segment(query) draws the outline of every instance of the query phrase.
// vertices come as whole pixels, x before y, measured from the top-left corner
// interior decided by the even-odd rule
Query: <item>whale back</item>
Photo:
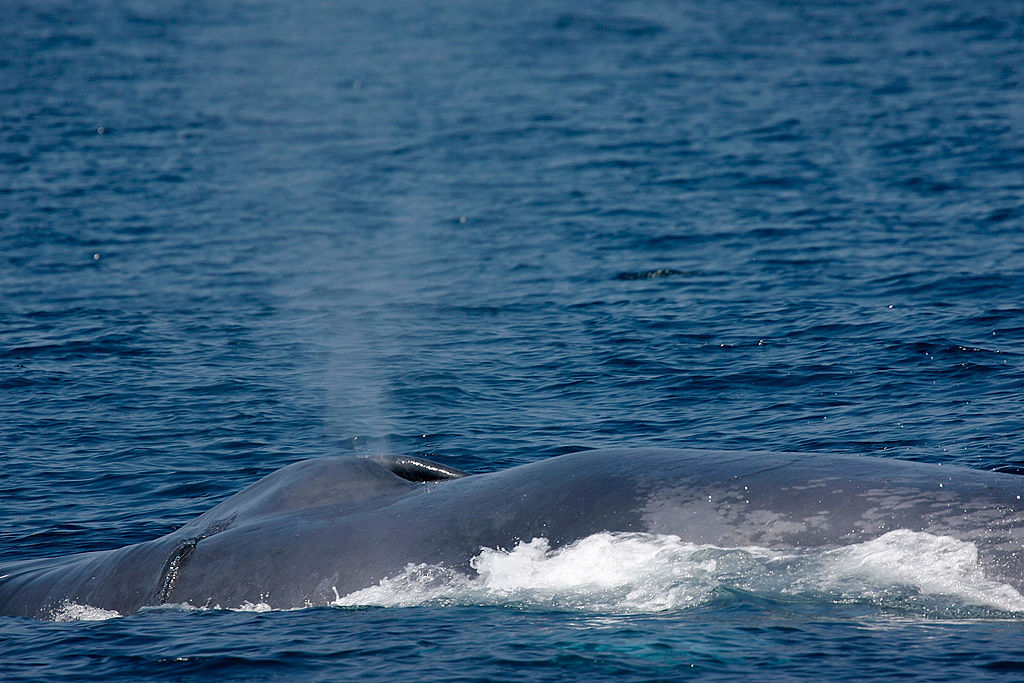
[[[0,613],[47,618],[64,603],[73,602],[128,613],[145,606],[169,603],[231,607],[258,602],[281,608],[330,603],[335,596],[371,586],[411,565],[426,564],[468,573],[481,547],[511,549],[516,543],[544,536],[555,548],[604,530],[674,535],[688,542],[725,547],[830,548],[868,541],[896,529],[945,536],[974,544],[987,577],[1024,591],[1024,477],[961,468],[846,455],[658,449],[585,451],[473,476],[427,460],[394,456],[328,458],[299,462],[268,475],[166,537],[116,550],[24,562],[0,568]]]
[[[441,481],[467,476],[462,471],[424,459],[404,456],[377,456],[370,458],[339,457],[300,461],[271,473],[170,534],[154,540],[114,550],[92,552],[13,563],[0,567],[0,614],[49,618],[66,605],[75,603],[129,614],[145,606],[162,604],[168,601],[183,566],[189,562],[199,543],[239,526],[258,524],[262,519],[285,518],[290,514],[330,504],[350,512],[379,508],[416,489],[419,483]]]

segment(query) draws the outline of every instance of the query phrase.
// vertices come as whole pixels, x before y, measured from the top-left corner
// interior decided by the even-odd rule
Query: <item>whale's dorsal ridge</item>
[[[224,529],[217,527],[222,520],[237,518],[239,524],[267,515],[275,515],[324,505],[361,506],[373,500],[381,500],[406,493],[415,488],[414,483],[439,481],[466,476],[460,470],[419,458],[404,456],[378,456],[364,457],[340,456],[299,461],[266,476],[225,501],[179,530],[179,536],[204,538]]]
[[[460,478],[470,475],[467,472],[423,458],[408,456],[378,455],[370,458],[403,479],[411,482],[418,483],[441,481]]]

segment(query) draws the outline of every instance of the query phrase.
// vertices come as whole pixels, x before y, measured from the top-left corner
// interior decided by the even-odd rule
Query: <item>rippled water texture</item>
[[[305,457],[387,451],[425,455],[464,469],[484,472],[588,447],[642,445],[841,452],[1024,472],[1024,74],[1024,16],[1017,2],[701,3],[660,0],[611,2],[188,2],[7,0],[0,10],[0,562],[125,545],[166,533],[268,472]],[[50,623],[0,619],[0,673],[7,679],[267,678],[314,679],[711,679],[812,680],[1017,678],[1024,669],[1020,620],[1005,615],[905,610],[896,602],[779,596],[728,584],[693,606],[635,615],[535,604],[464,604],[250,613],[159,610],[98,622]]]

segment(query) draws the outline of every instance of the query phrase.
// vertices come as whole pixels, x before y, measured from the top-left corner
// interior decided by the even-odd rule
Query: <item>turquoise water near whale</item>
[[[384,452],[419,454],[471,471],[489,471],[593,446],[670,446],[850,453],[1024,473],[1024,14],[1017,2],[697,2],[355,3],[327,0],[208,2],[8,0],[0,15],[0,562],[124,546],[169,532],[266,473],[306,457]],[[812,557],[798,592],[771,581],[775,561],[747,548],[692,560],[679,548],[597,582],[594,557],[633,557],[668,541],[648,538],[628,547],[606,538],[593,555],[553,556],[540,545],[481,553],[485,578],[411,575],[345,606],[289,612],[161,609],[125,617],[69,611],[66,623],[0,618],[0,674],[6,680],[268,679],[321,680],[890,680],[1018,679],[1024,670],[1024,622],[1014,600],[990,598],[995,587],[960,582],[970,549],[912,537],[863,555],[912,558],[946,582],[939,587],[915,574],[832,580]]]

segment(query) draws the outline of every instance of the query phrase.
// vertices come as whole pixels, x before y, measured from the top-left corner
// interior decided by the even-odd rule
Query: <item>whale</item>
[[[674,535],[688,542],[726,548],[753,546],[777,549],[832,548],[868,541],[899,529],[950,537],[975,545],[985,576],[1024,592],[1024,478],[1012,474],[862,455],[686,449],[623,448],[582,451],[543,459],[497,471],[471,474],[424,458],[388,455],[327,457],[297,462],[271,473],[164,537],[121,548],[14,562],[0,566],[0,615],[50,619],[65,605],[85,605],[126,615],[160,604],[229,609],[252,603],[285,609],[330,605],[339,597],[377,584],[410,565],[429,564],[472,573],[471,559],[483,548],[507,548],[542,537],[555,549],[600,532],[639,532]]]

